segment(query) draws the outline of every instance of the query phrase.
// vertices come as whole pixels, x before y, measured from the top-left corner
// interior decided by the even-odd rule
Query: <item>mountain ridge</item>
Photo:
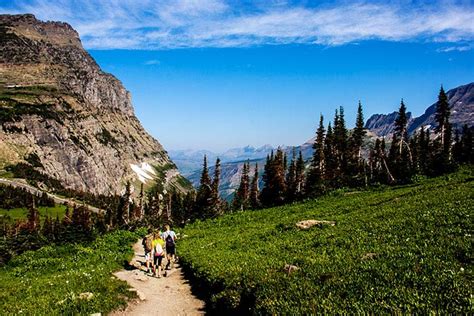
[[[456,87],[447,91],[446,93],[451,111],[450,121],[454,129],[460,130],[465,123],[470,127],[474,125],[474,82],[472,82],[467,84]],[[374,114],[366,121],[365,128],[373,132],[378,136],[390,136],[394,130],[394,123],[397,116],[397,112],[393,112],[389,114]],[[437,102],[436,102],[429,106],[428,106],[423,114],[417,117],[413,117],[409,111],[408,114],[408,130],[409,134],[412,134],[423,126],[433,130],[435,125],[436,125],[434,116],[435,116]]]
[[[135,116],[130,94],[118,79],[102,70],[88,52],[83,49],[78,33],[68,23],[39,21],[32,14],[22,15],[0,15],[0,105],[2,112],[0,118],[0,169],[23,163],[30,168],[29,172],[41,174],[59,181],[65,188],[97,194],[120,194],[126,181],[130,181],[137,189],[140,185],[139,176],[132,169],[132,165],[146,163],[152,165],[157,176],[152,180],[163,181],[181,191],[186,191],[189,187],[160,143],[145,131]]]

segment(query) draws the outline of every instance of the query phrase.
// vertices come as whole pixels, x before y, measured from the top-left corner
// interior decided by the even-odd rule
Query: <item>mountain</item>
[[[139,187],[141,181],[150,184],[160,181],[184,191],[191,187],[180,174],[160,143],[148,134],[135,116],[130,94],[113,75],[103,72],[91,56],[83,48],[78,34],[69,24],[58,22],[41,22],[32,15],[21,15],[0,15],[0,172],[8,174],[5,169],[21,174],[29,174],[40,178],[38,185],[59,182],[65,188],[100,194],[120,193],[126,180]]]
[[[257,148],[251,146],[247,146],[239,148],[234,148],[218,153],[207,150],[170,150],[169,155],[178,167],[181,173],[185,176],[189,176],[198,170],[202,168],[204,155],[206,155],[208,160],[209,165],[213,165],[218,156],[223,163],[228,162],[236,162],[245,161],[248,159],[252,160],[265,158],[271,151],[277,149],[269,145],[265,145]]]
[[[263,171],[266,160],[266,156],[277,149],[268,144],[258,148],[248,146],[240,148],[234,148],[224,152],[222,155],[214,154],[216,158],[218,155],[222,162],[221,167],[221,173],[219,190],[221,197],[227,200],[231,200],[234,192],[239,186],[244,163],[250,161],[250,176],[253,177],[255,164],[258,164],[259,170],[259,181],[261,189]],[[301,145],[293,147],[291,146],[280,146],[287,154],[290,161],[294,149],[297,155],[301,149],[305,161],[309,160],[312,155],[312,145],[315,140],[311,139]],[[202,162],[203,156],[200,156],[197,168],[190,172],[183,173],[196,189],[199,185],[202,169]],[[212,176],[214,172],[213,160],[208,160],[209,172]],[[181,165],[177,162],[178,167],[181,169]],[[170,157],[174,157],[171,153]]]
[[[468,126],[474,126],[474,82],[448,90],[447,95],[451,111],[451,116],[450,120],[454,129],[461,129],[464,124],[468,124]],[[365,127],[376,134],[378,136],[387,136],[391,135],[394,129],[394,122],[397,116],[397,112],[394,112],[387,115],[381,114],[374,114],[366,122]],[[408,131],[411,134],[423,126],[432,129],[436,126],[435,118],[436,106],[436,102],[427,108],[423,115],[413,118],[409,112]]]
[[[394,123],[399,112],[393,112],[389,114],[375,114],[370,117],[366,122],[365,127],[377,135],[382,136],[391,135],[394,131],[395,126]],[[407,112],[407,117],[409,124],[412,120],[412,116],[411,112]]]

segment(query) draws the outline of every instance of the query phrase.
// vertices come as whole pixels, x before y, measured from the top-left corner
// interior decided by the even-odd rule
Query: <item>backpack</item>
[[[159,256],[163,255],[164,250],[163,249],[161,245],[162,244],[157,243],[155,246],[155,256]]]
[[[166,245],[167,247],[171,247],[175,245],[175,243],[173,237],[172,238],[171,233],[168,233],[165,242],[166,240]]]
[[[145,244],[145,249],[147,252],[151,252],[152,248],[152,239],[150,237],[146,237]]]

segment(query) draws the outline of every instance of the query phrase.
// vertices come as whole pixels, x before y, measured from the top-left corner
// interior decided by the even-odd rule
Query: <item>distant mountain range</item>
[[[474,82],[466,85],[460,86],[450,90],[447,93],[448,100],[451,110],[451,116],[450,120],[454,129],[461,129],[464,124],[467,124],[472,127],[474,123]],[[388,136],[392,134],[394,130],[394,123],[397,116],[397,111],[389,114],[373,114],[367,121],[365,127],[378,136]],[[408,114],[408,132],[411,134],[423,126],[432,129],[436,126],[435,119],[436,103],[433,104],[427,108],[424,114],[418,117],[414,118],[410,112]]]
[[[251,160],[251,175],[253,175],[255,163],[258,163],[260,177],[262,174],[267,154],[278,148],[269,145],[256,148],[249,146],[231,149],[222,153],[216,153],[205,150],[169,150],[169,155],[176,164],[183,175],[197,188],[202,170],[203,156],[207,154],[210,174],[213,174],[215,160],[218,156],[222,162],[220,193],[223,198],[231,199],[235,190],[238,186],[244,162]],[[449,103],[451,107],[451,122],[455,128],[461,128],[463,124],[474,125],[474,82],[449,90],[447,94]],[[365,143],[369,146],[377,137],[390,136],[393,132],[397,111],[389,114],[374,114],[367,121],[365,125],[368,131]],[[423,115],[413,118],[411,113],[408,113],[409,123],[409,132],[412,133],[422,126],[434,128],[434,115],[436,108],[436,102],[428,107]],[[297,153],[301,150],[304,158],[308,163],[312,156],[312,146],[314,142],[314,137],[297,147],[287,146],[281,146],[287,153],[290,158],[294,147]]]
[[[171,158],[177,165],[183,175],[188,176],[198,169],[202,168],[204,154],[208,159],[208,164],[212,166],[218,156],[222,163],[244,161],[264,158],[267,154],[276,149],[270,145],[265,145],[257,148],[250,146],[239,148],[233,148],[224,152],[218,153],[206,150],[170,150],[168,153]]]

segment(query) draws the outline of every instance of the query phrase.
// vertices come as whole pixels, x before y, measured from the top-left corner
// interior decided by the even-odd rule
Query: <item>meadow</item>
[[[63,218],[66,211],[66,206],[59,204],[57,204],[53,207],[40,206],[37,208],[39,212],[41,222],[43,222],[46,217],[50,217],[54,220],[58,216],[60,220]],[[0,208],[0,218],[3,218],[7,220],[13,222],[17,220],[23,220],[27,219],[28,209],[26,208],[16,208],[8,210]]]
[[[178,245],[179,255],[184,265],[209,293],[212,308],[219,311],[259,314],[369,313],[461,313],[468,314],[473,312],[472,290],[473,286],[472,264],[473,260],[474,172],[471,168],[437,178],[424,179],[407,186],[374,188],[364,191],[349,192],[341,190],[323,198],[269,209],[234,213],[212,220],[197,222],[185,227]],[[295,223],[310,219],[336,221],[336,226],[323,225],[304,230],[297,228]],[[284,267],[292,264],[297,268],[289,273]]]
[[[5,266],[0,269],[0,314],[15,315],[89,315],[93,313],[105,313],[125,305],[128,299],[137,295],[128,290],[128,285],[112,276],[112,272],[120,269],[131,259],[133,252],[131,246],[139,237],[143,235],[144,231],[131,232],[119,230],[97,238],[94,242],[85,244],[71,244],[59,246],[47,246],[35,251],[28,251],[14,258]]]

